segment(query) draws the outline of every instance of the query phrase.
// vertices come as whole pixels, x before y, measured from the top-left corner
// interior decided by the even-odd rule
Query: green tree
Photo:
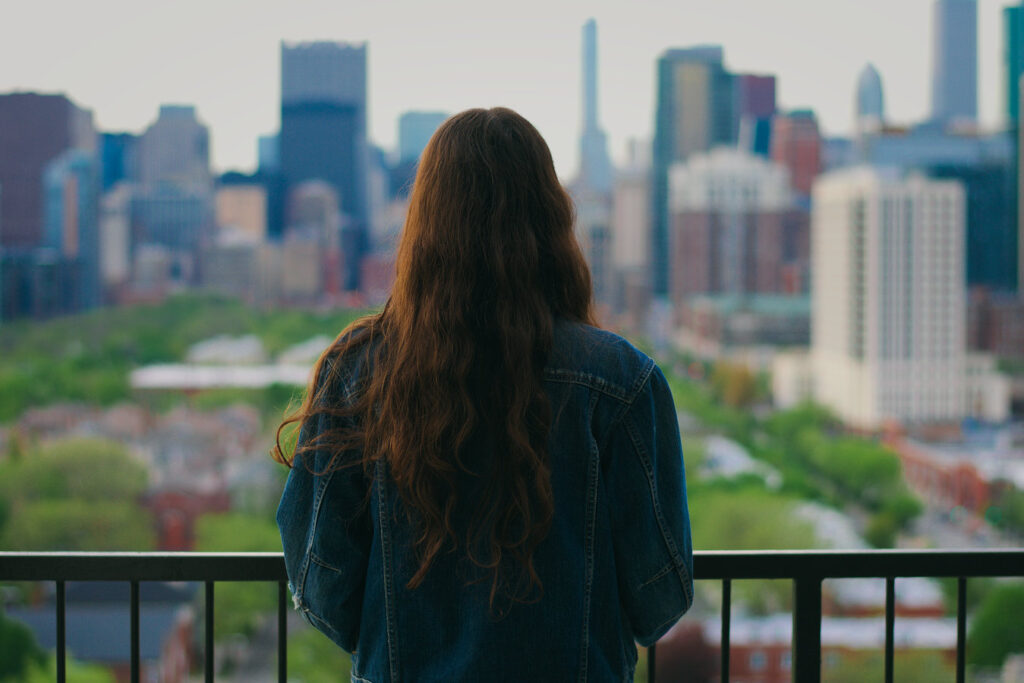
[[[288,658],[289,680],[299,683],[331,683],[342,680],[347,680],[350,676],[351,663],[350,656],[320,632],[310,627],[305,627],[300,630],[289,633],[288,644]]]
[[[955,671],[942,652],[914,650],[906,651],[896,650],[893,669],[894,681],[901,683],[916,683],[954,680]],[[859,683],[883,679],[884,661],[882,654],[873,653],[868,655],[841,655],[835,667],[823,671],[823,679],[831,683]]]
[[[720,361],[714,365],[711,377],[712,388],[718,398],[731,408],[746,408],[753,402],[757,392],[757,381],[753,372],[743,364]]]
[[[154,525],[150,514],[132,502],[106,502],[81,499],[53,500],[46,499],[20,504],[4,531],[0,546],[9,549],[43,551],[146,551],[155,548]]]
[[[19,459],[0,462],[0,507],[6,510],[6,523],[0,524],[0,547],[16,550],[149,550],[155,546],[154,526],[150,514],[139,506],[137,500],[145,490],[148,476],[145,466],[133,458],[122,445],[105,440],[76,438],[58,441],[44,448],[36,449]]]
[[[1024,612],[1024,584],[1018,582],[998,584],[985,596],[971,623],[968,634],[967,652],[968,662],[973,665],[988,667],[1000,667],[1009,654],[1024,652],[1024,621],[1021,617]]]
[[[9,619],[0,610],[0,683],[11,683],[24,680],[28,675],[31,669],[42,666],[45,662],[45,654],[38,646],[30,629],[19,622]]]
[[[116,678],[110,670],[100,665],[80,662],[69,657],[66,661],[66,680],[72,683],[116,683]],[[56,656],[52,653],[42,666],[33,666],[27,673],[25,678],[19,679],[19,683],[51,683],[57,679],[57,671]]]

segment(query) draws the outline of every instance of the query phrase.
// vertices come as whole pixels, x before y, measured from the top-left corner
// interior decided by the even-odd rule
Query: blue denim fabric
[[[438,557],[420,588],[405,588],[417,566],[397,494],[380,465],[371,481],[358,466],[316,477],[298,459],[290,474],[277,514],[294,603],[310,623],[353,655],[353,680],[377,683],[448,681],[632,681],[637,654],[634,640],[646,646],[664,634],[692,604],[692,551],[677,414],[665,378],[652,360],[612,333],[573,323],[559,322],[544,379],[554,418],[548,444],[556,514],[549,534],[535,552],[534,563],[543,584],[543,598],[534,604],[515,604],[502,619],[488,610],[489,581],[469,582],[482,576],[465,558],[449,552]],[[349,384],[331,389],[341,401],[358,373],[369,370],[352,362],[346,370]],[[326,461],[327,453],[307,453],[318,472]]]

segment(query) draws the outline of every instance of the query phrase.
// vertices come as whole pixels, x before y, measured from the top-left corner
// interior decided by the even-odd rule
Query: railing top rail
[[[1024,576],[1024,548],[1009,549],[957,550],[779,550],[761,551],[698,551],[694,553],[695,579],[806,579],[880,577]],[[0,552],[0,580],[240,581],[283,581],[287,578],[281,553],[62,552]]]
[[[0,580],[53,580],[80,581],[101,580],[124,581],[283,581],[287,580],[282,554],[278,552],[230,552],[218,553],[196,552],[0,552]]]
[[[695,552],[695,579],[809,578],[933,577],[1024,576],[1024,548],[997,548],[992,549],[932,550],[867,550],[861,549],[837,550],[710,551]]]

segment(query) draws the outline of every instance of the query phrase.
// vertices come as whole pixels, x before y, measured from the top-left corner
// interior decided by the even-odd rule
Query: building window
[[[766,664],[766,657],[764,652],[760,651],[755,651],[750,654],[749,663],[750,669],[753,671],[760,671],[764,669]]]
[[[779,663],[781,669],[785,671],[790,670],[792,662],[792,656],[791,652],[784,652],[780,654]]]

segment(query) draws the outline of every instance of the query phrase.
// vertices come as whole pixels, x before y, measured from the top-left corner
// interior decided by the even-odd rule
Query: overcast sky
[[[152,0],[36,0],[24,3],[0,0],[0,93],[16,89],[67,93],[78,105],[92,109],[100,129],[140,131],[155,118],[159,103],[192,103],[211,130],[213,163],[217,170],[255,167],[257,136],[275,131],[279,123],[279,41],[326,39],[369,43],[369,135],[386,149],[395,146],[398,115],[413,108],[454,112],[472,106],[511,106],[533,121],[549,141],[560,173],[567,177],[576,169],[580,110],[580,28],[590,15],[598,21],[600,118],[615,159],[624,158],[626,139],[652,135],[655,59],[664,49],[708,42],[724,45],[727,68],[778,76],[778,97],[781,108],[813,107],[827,134],[844,134],[851,128],[855,77],[866,62],[873,61],[882,75],[889,119],[909,123],[926,116],[929,102],[931,0],[519,0],[514,3],[482,0],[183,0],[156,3]],[[983,126],[1000,125],[1001,9],[1006,0],[979,0],[979,101]]]

